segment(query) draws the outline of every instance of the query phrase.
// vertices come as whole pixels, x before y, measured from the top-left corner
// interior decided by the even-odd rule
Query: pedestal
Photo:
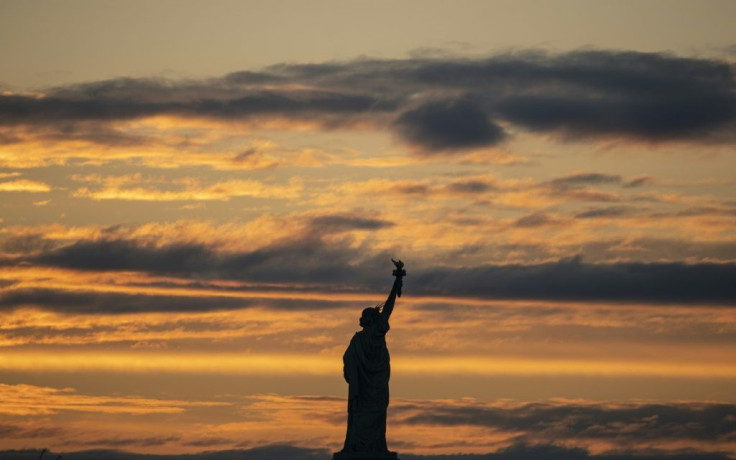
[[[332,460],[399,460],[396,452],[389,451],[381,453],[382,452],[358,452],[340,451],[333,454]]]

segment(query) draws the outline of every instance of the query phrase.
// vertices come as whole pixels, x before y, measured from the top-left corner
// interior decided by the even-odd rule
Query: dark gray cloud
[[[249,148],[236,155],[233,159],[234,162],[238,163],[250,158],[258,154],[258,151],[254,148]]]
[[[333,233],[354,230],[377,230],[394,226],[395,223],[375,217],[364,217],[353,214],[330,214],[316,217],[310,220],[310,227],[312,231]]]
[[[291,116],[323,114],[337,116],[364,112],[375,108],[378,101],[371,96],[322,91],[250,91],[222,99],[209,98],[195,99],[196,94],[188,94],[185,87],[178,90],[179,98],[169,101],[158,101],[146,91],[137,97],[111,97],[107,92],[75,93],[75,97],[62,97],[52,94],[44,98],[11,95],[0,97],[0,124],[6,125],[39,124],[49,124],[61,121],[111,121],[135,119],[150,116],[164,114],[187,116],[199,116],[228,119],[245,119],[253,117],[270,115]],[[155,91],[155,86],[149,90]]]
[[[415,183],[413,184],[398,184],[392,187],[391,186],[391,190],[396,192],[396,193],[409,195],[422,196],[430,194],[432,192],[432,188],[428,185],[424,184]]]
[[[683,303],[726,304],[733,305],[736,297],[736,286],[732,281],[736,276],[736,264],[700,263],[696,264],[674,263],[626,263],[592,264],[583,263],[579,257],[552,263],[532,265],[492,265],[462,268],[444,268],[426,269],[416,274],[412,282],[423,293],[430,293],[491,298],[585,301],[606,301],[621,302],[636,301],[656,303]]]
[[[462,179],[453,181],[446,185],[446,189],[451,192],[463,194],[479,194],[496,189],[493,183],[489,181],[473,179]]]
[[[460,426],[481,426],[509,432],[523,432],[528,439],[555,441],[574,439],[617,440],[621,442],[642,442],[656,440],[687,440],[717,442],[726,442],[736,438],[736,405],[723,403],[643,404],[625,404],[612,406],[587,404],[579,405],[573,404],[559,405],[543,403],[532,403],[509,408],[485,406],[478,407],[443,405],[438,403],[431,406],[422,406],[417,413],[411,406],[398,408],[402,423],[423,425]],[[410,411],[412,415],[401,417],[404,411]]]
[[[0,293],[0,310],[9,310],[17,307],[32,306],[58,311],[81,313],[121,313],[155,311],[191,311],[240,308],[254,305],[255,301],[248,299],[236,299],[224,297],[197,297],[107,293],[88,291],[67,291],[39,288],[37,289],[22,289],[12,290]]]
[[[188,446],[199,447],[210,447],[217,446],[230,445],[234,442],[232,439],[220,437],[211,437],[207,438],[182,442],[182,445]]]
[[[624,100],[619,96],[593,101],[575,97],[551,96],[523,96],[511,97],[500,103],[498,109],[505,119],[535,131],[557,131],[577,137],[586,137],[600,135],[621,135],[655,141],[674,139],[691,139],[706,135],[715,127],[733,119],[735,114],[733,94],[722,94],[729,99],[723,100],[720,95],[694,95],[687,97],[674,97],[672,93],[637,100],[633,97]]]
[[[0,280],[0,288],[11,286],[16,283],[16,281],[10,280]]]
[[[576,214],[574,218],[581,219],[589,219],[612,218],[620,217],[632,214],[635,210],[634,208],[623,206],[613,206],[609,207],[589,209],[588,211],[581,212]]]
[[[130,240],[110,239],[78,242],[40,254],[4,263],[19,263],[23,260],[37,264],[89,271],[121,271],[130,270],[195,278],[204,280],[221,278],[267,282],[297,282],[329,285],[333,283],[350,282],[360,283],[377,279],[370,271],[379,266],[379,257],[383,267],[391,255],[385,254],[373,255],[368,258],[358,249],[350,247],[349,241],[326,243],[319,234],[308,233],[301,238],[279,242],[272,245],[242,252],[222,252],[203,244],[180,244],[160,246]]]
[[[64,433],[64,430],[56,426],[41,426],[31,427],[23,424],[5,423],[0,423],[0,439],[37,438],[47,438],[60,435]]]
[[[677,140],[734,142],[731,130],[736,119],[736,85],[732,68],[727,61],[679,57],[666,54],[602,50],[562,53],[522,52],[479,59],[446,58],[391,60],[371,60],[303,65],[280,64],[258,72],[246,71],[202,81],[172,81],[125,78],[49,89],[43,98],[9,94],[0,96],[0,126],[56,126],[58,136],[75,135],[75,124],[91,122],[102,123],[164,114],[234,120],[274,117],[321,122],[326,127],[362,122],[393,129],[401,138],[428,153],[492,146],[506,137],[500,125],[508,122],[527,130],[558,133],[570,137],[613,136],[655,142]],[[95,141],[120,143],[119,133],[111,131]]]
[[[178,311],[176,312],[238,309],[259,306],[266,306],[270,308],[295,310],[300,309],[310,310],[340,307],[341,302],[316,301],[303,299],[235,298],[231,296],[219,295],[215,292],[205,296],[138,294],[130,294],[90,291],[71,291],[43,288],[27,288],[0,292],[0,312],[22,307],[36,307],[59,312],[116,314],[121,313]],[[24,329],[15,330],[9,329],[6,335],[23,334]],[[74,334],[75,330],[66,330],[64,334]]]
[[[34,261],[43,264],[85,270],[132,270],[183,275],[194,274],[204,277],[208,277],[208,269],[212,269],[217,260],[217,256],[212,249],[204,245],[194,244],[171,245],[160,247],[149,244],[141,244],[134,241],[115,239],[116,240],[80,241],[68,246],[44,253],[36,257]]]
[[[183,244],[160,247],[128,240],[106,240],[82,241],[37,255],[5,260],[4,264],[28,263],[92,271],[136,271],[185,277],[197,280],[227,279],[269,283],[298,283],[325,290],[350,290],[369,291],[385,288],[385,265],[388,258],[399,254],[371,253],[352,246],[348,240],[328,243],[317,235],[308,236],[242,252],[222,252],[203,245]],[[465,296],[487,298],[628,302],[714,304],[734,305],[736,297],[736,263],[645,263],[625,262],[592,264],[577,257],[556,262],[530,265],[481,265],[459,268],[438,266],[415,266],[407,283],[407,292],[430,295]],[[21,294],[6,293],[11,301]],[[130,297],[133,305],[137,299]]]
[[[589,189],[561,187],[563,188],[551,188],[546,194],[552,197],[563,198],[569,200],[588,202],[617,202],[626,201],[625,197],[615,193]]]
[[[80,444],[87,446],[104,446],[108,448],[117,448],[135,446],[149,447],[154,446],[160,446],[181,440],[180,436],[152,436],[143,438],[131,437],[124,437],[102,438],[92,439],[81,441],[76,441]]]
[[[7,254],[28,254],[41,251],[48,251],[52,249],[56,246],[51,240],[45,239],[41,234],[28,234],[30,235],[13,236],[0,241],[0,250]]]
[[[497,144],[505,138],[505,133],[501,128],[489,119],[488,114],[477,105],[468,100],[444,100],[442,101],[430,101],[400,114],[395,123],[399,133],[404,139],[429,151],[459,150],[489,146]]]
[[[517,227],[526,227],[530,228],[537,227],[559,223],[559,219],[557,219],[547,214],[543,213],[534,213],[520,218],[515,221],[514,225]]]
[[[614,175],[598,173],[578,173],[554,179],[549,182],[552,184],[565,186],[570,185],[574,186],[592,184],[606,184],[611,183],[616,184],[621,183],[622,179],[620,175]]]
[[[626,187],[638,187],[651,184],[655,182],[654,178],[647,176],[640,176],[632,179],[628,181],[623,185]]]
[[[668,213],[652,213],[651,218],[667,217],[681,217],[704,216],[729,216],[736,217],[736,209],[726,207],[710,206],[696,206],[688,208],[667,214]]]
[[[626,181],[621,175],[592,172],[580,172],[537,183],[535,186],[548,196],[578,201],[593,202],[653,201],[659,200],[653,195],[641,195],[629,197],[622,194],[590,187],[616,186],[623,188],[639,187],[653,182],[652,178],[648,176],[635,177]],[[621,207],[617,209],[625,209]]]
[[[595,240],[582,244],[573,244],[564,247],[563,253],[577,253],[581,255],[583,260],[595,263],[611,263],[624,260],[633,260],[646,263],[658,263],[664,261],[717,261],[723,263],[732,263],[736,258],[736,242],[727,240],[701,241],[696,241],[673,238],[614,238],[610,239]],[[527,244],[518,243],[510,245],[498,245],[498,253],[493,253],[501,260],[508,258],[509,251],[520,256],[525,260],[533,261],[542,258],[549,260],[558,256],[560,248],[541,244]],[[672,217],[669,213],[663,217]],[[649,219],[657,216],[648,215]]]

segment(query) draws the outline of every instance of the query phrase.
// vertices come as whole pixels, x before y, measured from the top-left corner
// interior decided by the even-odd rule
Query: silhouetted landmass
[[[402,459],[411,460],[733,460],[726,454],[696,452],[680,453],[653,452],[640,454],[630,453],[591,455],[584,449],[559,447],[552,445],[540,445],[532,446],[518,444],[494,453],[482,454],[420,455],[402,454]],[[94,450],[64,453],[63,460],[329,460],[331,454],[325,449],[312,449],[287,445],[272,445],[244,450],[228,450],[204,452],[195,454],[179,454],[165,455],[143,454],[109,450]],[[41,450],[0,450],[0,460],[36,460]],[[58,453],[54,451],[47,453],[47,458],[55,459]]]

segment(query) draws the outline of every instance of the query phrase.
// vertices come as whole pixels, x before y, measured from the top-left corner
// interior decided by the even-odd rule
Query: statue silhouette
[[[363,460],[380,459],[396,459],[396,453],[388,450],[386,440],[386,420],[389,398],[390,358],[385,339],[385,335],[390,328],[388,321],[393,310],[396,298],[401,296],[403,278],[406,274],[403,262],[392,260],[396,268],[393,272],[395,279],[391,290],[385,303],[381,306],[364,308],[359,323],[363,330],[356,333],[351,340],[343,356],[343,369],[344,377],[349,386],[347,431],[343,449],[333,455],[333,460],[359,459]]]

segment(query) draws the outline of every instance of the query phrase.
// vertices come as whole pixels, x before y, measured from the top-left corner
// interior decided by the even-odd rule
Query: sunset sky
[[[488,454],[484,459],[591,459],[736,458],[736,2],[730,1],[308,1],[0,1],[0,458],[35,459],[43,447],[68,459],[91,459],[89,450],[119,450],[118,459],[207,452],[191,460],[260,459],[326,460],[344,441],[347,391],[341,359],[363,309],[384,301],[392,282],[390,257],[403,259],[408,273],[386,337],[393,360],[387,442],[404,460],[448,454]]]

